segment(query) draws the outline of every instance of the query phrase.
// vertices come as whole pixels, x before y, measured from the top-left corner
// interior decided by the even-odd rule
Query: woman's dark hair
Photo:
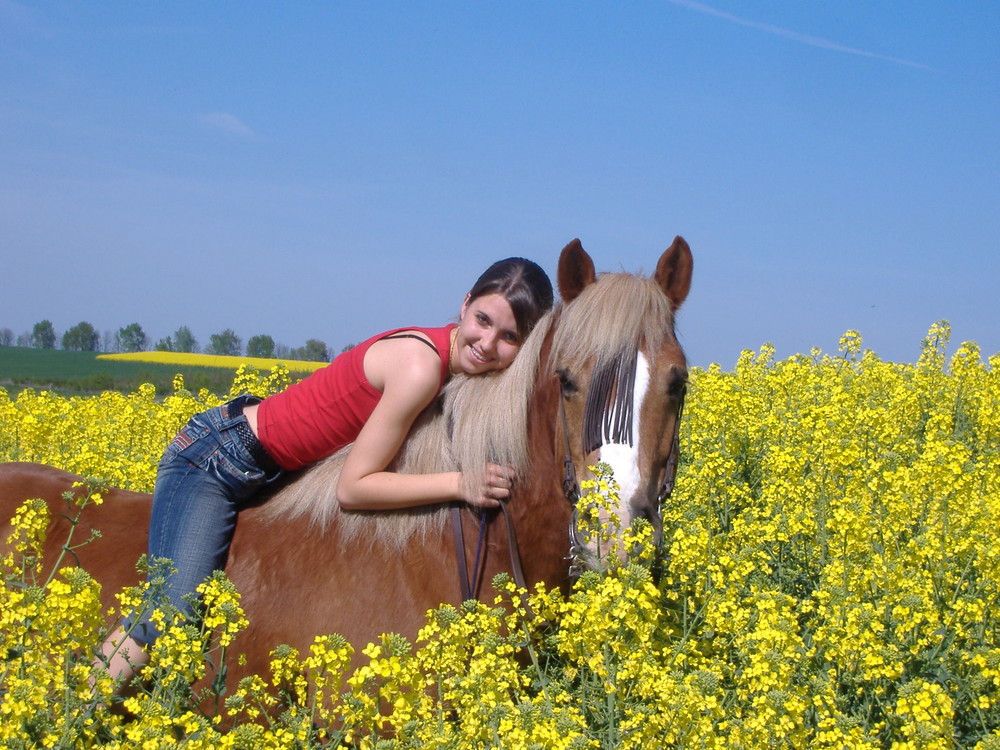
[[[512,257],[494,263],[481,275],[469,292],[469,302],[488,294],[501,294],[511,307],[517,326],[518,334],[522,341],[530,332],[540,318],[553,307],[553,290],[550,280],[542,268],[532,261],[517,257]]]

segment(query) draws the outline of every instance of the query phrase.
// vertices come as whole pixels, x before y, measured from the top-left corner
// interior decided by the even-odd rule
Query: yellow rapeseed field
[[[328,362],[315,362],[294,360],[258,358],[252,357],[170,352],[164,351],[146,351],[144,352],[105,354],[98,355],[98,359],[135,362],[144,362],[173,365],[207,367],[237,370],[241,366],[252,367],[259,370],[270,370],[279,365],[289,371],[299,373],[309,373],[325,366]]]
[[[949,329],[943,322],[931,328],[917,364],[883,363],[851,330],[834,357],[817,351],[776,362],[769,346],[743,353],[732,372],[716,367],[693,372],[682,432],[683,458],[673,499],[665,509],[663,551],[583,575],[568,599],[549,591],[519,592],[510,581],[499,581],[506,600],[433,611],[416,645],[390,634],[362,649],[367,661],[356,673],[345,672],[353,648],[337,635],[319,637],[307,654],[275,643],[271,672],[228,687],[215,718],[199,714],[190,684],[246,622],[234,587],[221,574],[204,585],[205,623],[174,622],[157,645],[145,685],[124,703],[129,718],[108,709],[111,685],[98,678],[95,698],[87,649],[101,640],[103,619],[89,575],[69,567],[50,581],[34,581],[32,553],[47,522],[40,506],[28,503],[18,513],[15,552],[0,561],[4,583],[0,598],[0,742],[4,747],[373,748],[890,748],[1000,748],[1000,648],[997,616],[1000,576],[1000,355],[985,361],[975,344],[965,343],[947,357]],[[230,395],[190,394],[179,381],[163,399],[146,387],[132,394],[67,399],[43,392],[0,393],[0,459],[41,461],[135,489],[149,490],[161,448],[187,416]],[[231,391],[274,392],[288,381],[287,371],[266,375],[241,370]],[[587,506],[615,501],[613,480],[597,466],[597,480],[584,488]],[[123,593],[122,608],[137,606],[139,591]],[[651,532],[642,524],[630,533],[643,540]]]

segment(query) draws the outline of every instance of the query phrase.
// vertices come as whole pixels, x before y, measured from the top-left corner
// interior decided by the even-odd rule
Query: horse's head
[[[588,467],[600,462],[610,465],[619,488],[620,505],[615,509],[622,530],[641,517],[652,524],[657,542],[661,534],[660,503],[672,486],[677,459],[677,431],[687,380],[687,361],[674,333],[674,314],[687,297],[694,263],[687,243],[679,236],[659,260],[652,279],[623,273],[597,275],[593,262],[577,239],[565,247],[559,259],[558,284],[563,303],[554,338],[549,365],[560,381],[564,419],[560,418],[560,438],[573,465],[566,483],[577,484],[589,476]]]

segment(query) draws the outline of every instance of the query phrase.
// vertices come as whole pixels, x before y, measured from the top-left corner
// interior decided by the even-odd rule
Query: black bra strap
[[[420,341],[428,346],[437,354],[438,352],[437,348],[428,340],[416,334],[404,333],[397,333],[399,334],[388,335],[379,340],[406,338],[411,338]]]

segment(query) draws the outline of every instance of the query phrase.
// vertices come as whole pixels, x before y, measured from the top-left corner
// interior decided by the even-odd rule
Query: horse
[[[522,585],[570,588],[570,550],[588,556],[576,539],[572,498],[596,461],[609,463],[620,486],[618,514],[623,527],[643,517],[660,533],[659,501],[672,483],[677,459],[678,427],[687,374],[686,358],[675,334],[674,315],[689,293],[693,263],[689,245],[679,236],[661,256],[652,277],[626,273],[598,273],[578,239],[568,244],[559,256],[557,284],[562,301],[539,322],[509,369],[494,375],[452,378],[437,402],[420,415],[392,468],[402,472],[473,471],[488,461],[516,468],[514,491],[501,512],[480,512],[458,504],[385,512],[343,511],[336,501],[336,480],[349,447],[301,472],[241,510],[225,571],[240,593],[249,624],[232,645],[229,678],[268,673],[269,653],[282,643],[306,652],[316,635],[338,633],[358,649],[389,632],[414,640],[430,609],[487,594],[496,573],[514,573]],[[151,502],[147,494],[108,488],[103,504],[86,506],[75,532],[77,542],[99,528],[101,536],[73,550],[78,563],[101,583],[104,607],[114,605],[114,593],[139,582],[135,562],[145,552]],[[0,464],[0,519],[8,519],[26,498],[43,498],[53,510],[43,558],[55,561],[69,529],[64,496],[80,477],[40,464]],[[0,524],[0,545],[11,531]]]

